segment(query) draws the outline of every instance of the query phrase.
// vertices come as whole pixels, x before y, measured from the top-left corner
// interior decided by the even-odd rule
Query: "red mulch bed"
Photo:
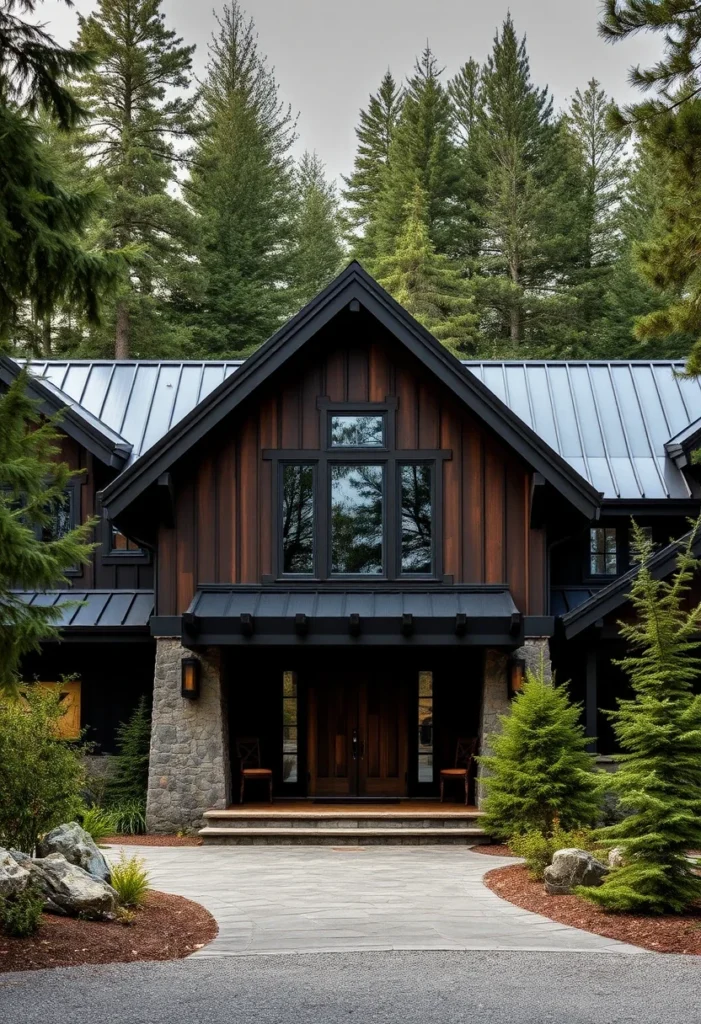
[[[485,884],[500,897],[522,908],[542,915],[560,923],[659,952],[701,955],[701,907],[685,915],[650,916],[622,914],[609,914],[573,895],[551,896],[545,893],[543,883],[531,880],[525,867],[519,864],[491,870],[484,878]]]
[[[215,920],[202,906],[181,897],[157,892],[149,892],[143,908],[137,910],[134,925],[126,926],[116,922],[96,922],[44,914],[39,930],[32,937],[19,939],[0,936],[0,972],[147,960],[157,961],[183,958],[213,940],[218,930]]]
[[[496,856],[511,857],[515,856],[508,846],[504,844],[478,844],[471,848],[471,851],[481,853],[492,856]]]
[[[192,847],[202,845],[202,838],[198,836],[183,836],[160,834],[148,834],[144,835],[116,835],[108,837],[100,841],[100,845],[113,844],[141,846],[164,847]]]

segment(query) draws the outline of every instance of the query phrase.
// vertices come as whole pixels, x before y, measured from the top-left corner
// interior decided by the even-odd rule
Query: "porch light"
[[[513,658],[510,662],[509,668],[508,691],[509,697],[513,697],[523,689],[524,680],[525,676],[526,664],[524,659]]]
[[[186,657],[181,660],[181,697],[193,700],[199,698],[200,682],[200,663],[199,659],[192,657]]]

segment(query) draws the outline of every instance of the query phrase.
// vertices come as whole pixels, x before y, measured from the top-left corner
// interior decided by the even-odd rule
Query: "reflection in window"
[[[298,779],[298,701],[297,678],[296,673],[291,671],[283,671],[283,766],[282,777],[283,783],[296,783]]]
[[[63,497],[55,499],[48,510],[49,518],[41,527],[41,540],[46,541],[57,541],[67,535],[73,527],[74,520],[73,515],[74,491],[71,489],[66,491]]]
[[[142,549],[136,543],[125,536],[116,526],[111,525],[111,553],[142,553]]]
[[[331,447],[384,447],[384,417],[380,415],[331,415]]]
[[[314,471],[311,465],[284,465],[283,471],[282,532],[283,554],[283,573],[312,574],[314,570]]]
[[[433,673],[429,671],[419,671],[418,698],[418,783],[433,783]]]
[[[384,473],[382,465],[331,465],[331,519],[332,573],[380,575],[383,571],[383,505]]]
[[[590,574],[595,575],[617,575],[617,559],[616,528],[590,528]]]
[[[401,471],[401,572],[430,574],[433,568],[432,551],[432,490],[431,467],[427,465],[402,465]]]
[[[638,544],[636,540],[635,531],[631,525],[628,532],[628,558],[629,566],[631,567],[639,563],[641,554]],[[652,542],[652,526],[643,526],[638,528],[642,533],[644,542],[648,543]]]

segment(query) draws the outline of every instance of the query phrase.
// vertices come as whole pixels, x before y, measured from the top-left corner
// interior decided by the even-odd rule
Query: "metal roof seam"
[[[100,405],[99,418],[102,418],[106,401],[114,378],[117,364],[115,362],[112,366],[110,371],[109,378],[107,383],[102,401]]]
[[[582,454],[583,461],[586,469],[587,478],[591,481],[593,480],[592,475],[581,426],[579,408],[576,392],[572,382],[571,375],[570,366],[566,365],[566,374],[571,397],[575,414],[575,424]]]
[[[563,449],[558,422],[558,420],[552,388],[551,379],[547,364],[546,362],[545,368],[546,384],[553,414],[553,422],[557,444],[557,450],[560,455],[564,457]]]
[[[655,471],[660,481],[663,492],[669,499],[671,495],[664,477],[660,470],[657,455],[651,435],[644,404],[641,400],[636,376],[632,371],[632,365],[629,369],[632,385],[643,424],[647,441]]]
[[[621,491],[611,463],[611,459],[607,442],[601,419],[598,400],[591,375],[591,368],[588,364],[587,369],[587,374],[599,430],[605,455],[606,462],[613,485],[616,497],[621,498]]]
[[[174,391],[173,400],[170,413],[168,420],[168,425],[167,429],[170,430],[173,425],[173,415],[174,415],[177,402],[177,397],[179,393],[185,364],[183,362],[179,368],[177,386]]]
[[[611,363],[608,363],[607,366],[611,388],[614,395],[616,410],[631,467],[641,498],[645,498],[645,492],[635,463],[622,410],[621,403],[619,399],[618,391],[614,382]]]
[[[138,364],[135,364],[133,370],[132,379],[130,384],[127,398],[125,403],[124,410],[120,426],[120,433],[124,426],[129,408],[130,402],[133,394],[138,372]]]

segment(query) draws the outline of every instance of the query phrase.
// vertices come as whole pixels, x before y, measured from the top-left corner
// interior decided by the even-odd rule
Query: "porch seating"
[[[469,782],[470,773],[477,748],[478,741],[476,737],[464,738],[458,738],[456,749],[455,764],[453,768],[441,769],[440,774],[440,801],[444,802],[444,787],[446,781],[463,780],[466,806],[468,802]]]
[[[261,767],[260,743],[258,737],[236,737],[235,746],[240,765],[240,803],[244,803],[245,781],[268,781],[269,800],[272,805],[273,799],[273,773],[271,769]]]

